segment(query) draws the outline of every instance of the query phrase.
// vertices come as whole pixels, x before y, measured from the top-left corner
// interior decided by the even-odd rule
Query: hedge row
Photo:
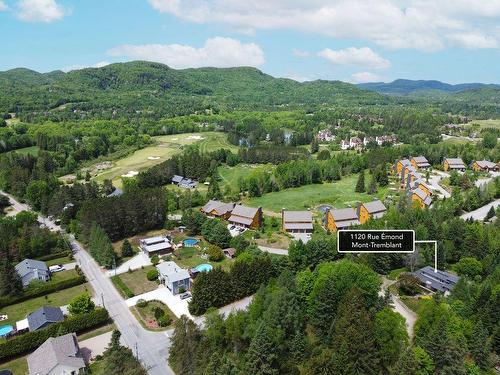
[[[39,289],[27,290],[21,295],[0,297],[0,308],[7,306],[25,301],[30,299],[42,296],[65,289],[79,285],[85,283],[86,279],[84,275],[80,275],[73,278],[65,280],[52,284],[48,284],[42,288]]]
[[[70,251],[61,251],[63,252],[52,253],[54,254],[49,254],[36,258],[37,260],[44,261],[49,261],[54,259],[61,258],[68,256],[70,253]]]
[[[14,337],[0,344],[0,361],[4,361],[36,349],[50,337],[55,337],[61,330],[68,333],[72,332],[77,333],[85,331],[95,327],[103,325],[109,322],[110,318],[106,309],[102,308],[98,308],[92,312],[68,318],[64,321],[53,324],[44,329],[23,334]]]
[[[112,282],[123,297],[127,298],[131,298],[135,296],[135,295],[119,276],[120,275],[116,275],[110,278]]]

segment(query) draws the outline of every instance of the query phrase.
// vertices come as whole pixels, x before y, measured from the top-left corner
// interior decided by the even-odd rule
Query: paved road
[[[432,173],[429,177],[429,183],[435,191],[436,191],[445,198],[450,198],[451,194],[447,191],[439,184],[440,180],[444,177],[448,177],[449,175],[443,172],[437,171],[433,172],[438,174],[437,175],[433,174]]]
[[[462,215],[461,216],[462,219],[467,220],[471,218],[474,220],[479,221],[483,220],[486,216],[491,207],[497,208],[500,204],[500,199],[498,199],[485,205],[473,211],[466,213]]]
[[[260,245],[258,246],[260,250],[266,252],[279,255],[288,255],[288,250],[286,249],[273,248],[269,247],[261,246]]]
[[[170,346],[170,341],[165,333],[148,331],[143,328],[132,314],[122,297],[118,293],[105,273],[83,247],[71,234],[69,240],[75,252],[73,256],[83,271],[94,290],[97,298],[101,297],[107,310],[122,334],[122,343],[133,350],[138,356],[141,362],[150,375],[175,375],[167,364],[168,350]],[[15,198],[0,191],[2,193],[8,196],[11,201],[12,207],[10,213],[13,215],[21,211],[30,210],[30,207],[15,200]],[[62,230],[52,221],[39,215],[39,221],[44,224],[50,229],[55,231]]]
[[[483,178],[476,180],[475,184],[477,187],[481,187],[483,185],[487,184],[495,178],[500,176],[500,172],[492,171],[490,173],[490,177],[484,178]]]
[[[410,309],[404,304],[398,296],[391,293],[392,302],[393,306],[393,310],[401,314],[405,318],[406,322],[406,326],[409,337],[412,338],[414,331],[414,326],[417,319],[417,315]],[[381,296],[385,295],[385,291],[389,288],[388,287],[395,283],[395,281],[387,279],[386,277],[382,277],[383,284],[379,294]]]

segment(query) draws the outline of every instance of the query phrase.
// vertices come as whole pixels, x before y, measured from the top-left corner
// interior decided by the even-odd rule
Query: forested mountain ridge
[[[363,83],[356,85],[360,88],[367,90],[389,95],[401,95],[416,94],[419,92],[439,91],[445,93],[456,93],[470,90],[474,90],[486,88],[495,89],[500,89],[500,85],[494,84],[472,83],[450,84],[435,80],[418,80],[398,79],[388,83],[383,82]]]
[[[360,89],[353,85],[337,81],[317,81],[301,83],[286,78],[275,78],[256,69],[247,67],[233,68],[207,68],[176,70],[162,64],[142,61],[112,64],[101,68],[90,68],[72,71],[65,73],[58,71],[44,74],[21,68],[0,72],[0,112],[12,112],[21,113],[52,110],[56,108],[61,111],[68,110],[124,109],[137,111],[161,109],[166,114],[181,114],[207,108],[236,109],[261,108],[294,105],[337,104],[390,104],[393,100],[378,94]]]

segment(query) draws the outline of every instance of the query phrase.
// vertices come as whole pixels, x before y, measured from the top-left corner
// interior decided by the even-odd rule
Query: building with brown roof
[[[461,158],[445,158],[443,162],[443,168],[445,171],[452,170],[464,171],[466,170],[466,166],[462,160]]]
[[[231,215],[231,213],[235,205],[234,203],[226,203],[216,200],[209,200],[200,210],[201,212],[210,217],[223,219],[227,220]]]
[[[422,169],[427,169],[431,167],[430,163],[428,161],[425,156],[419,156],[411,158],[411,163],[415,168]]]
[[[418,204],[421,208],[430,207],[430,206],[432,202],[432,198],[419,188],[415,188],[410,191],[411,197],[413,204]]]
[[[346,229],[354,225],[359,225],[360,223],[356,210],[352,208],[345,208],[341,209],[335,209],[327,210],[325,214],[325,220],[324,220],[326,228],[332,231],[335,231],[341,229]]]
[[[406,159],[401,159],[396,162],[394,166],[394,171],[396,174],[400,174],[404,167],[410,165],[412,165],[411,164],[410,160]]]
[[[379,200],[375,200],[375,201],[363,203],[359,204],[357,210],[357,216],[361,224],[366,223],[370,218],[377,219],[383,217],[387,211],[387,209],[383,203]]]
[[[474,161],[471,166],[473,170],[477,172],[482,171],[488,171],[486,172],[493,171],[498,171],[498,166],[496,163],[486,160],[480,160],[478,161]]]
[[[237,203],[234,207],[229,218],[228,217],[228,222],[236,226],[245,228],[254,229],[258,229],[262,224],[263,215],[262,214],[262,207],[257,208],[245,206]]]
[[[309,211],[287,211],[282,208],[282,230],[289,233],[312,233],[313,229],[313,224],[312,213]]]

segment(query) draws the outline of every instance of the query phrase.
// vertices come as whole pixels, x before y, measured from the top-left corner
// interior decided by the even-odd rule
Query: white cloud
[[[215,23],[227,25],[238,31],[249,33],[259,30],[288,29],[325,35],[341,39],[353,39],[369,41],[384,47],[398,49],[414,49],[428,51],[435,51],[457,43],[448,35],[457,35],[455,39],[460,39],[460,34],[466,34],[476,30],[480,33],[496,41],[500,40],[500,32],[497,27],[500,16],[500,0],[475,1],[471,0],[290,0],[149,0],[151,6],[159,12],[168,13],[187,21],[198,23]],[[489,42],[480,44],[480,48],[491,48],[496,44]]]
[[[384,79],[380,76],[371,72],[359,72],[351,75],[350,79],[348,81],[352,83],[361,83],[376,82],[380,82]]]
[[[106,66],[110,64],[110,62],[105,61],[101,61],[91,65],[74,65],[65,67],[61,69],[62,71],[67,72],[75,70],[79,70],[87,68],[98,68]]]
[[[360,66],[375,69],[381,69],[388,68],[392,65],[388,60],[383,58],[368,47],[357,48],[355,47],[351,47],[339,50],[334,50],[327,48],[319,52],[318,51],[318,56],[323,57],[333,64],[338,65],[347,65]]]
[[[307,57],[311,54],[307,51],[299,49],[293,49],[292,52],[294,56],[302,58]]]
[[[8,7],[7,6],[4,2],[0,0],[0,11],[3,11],[7,10]]]
[[[499,46],[499,41],[494,37],[487,35],[485,35],[480,32],[471,32],[469,33],[457,33],[449,35],[448,39],[453,42],[457,45],[464,48],[471,49],[498,48]]]
[[[20,0],[17,4],[17,16],[20,20],[30,22],[43,22],[48,23],[62,19],[69,12],[65,9],[54,0]]]
[[[264,53],[260,47],[254,43],[248,43],[246,44],[231,38],[215,37],[206,40],[205,44],[199,48],[187,45],[173,44],[122,45],[109,50],[107,53],[113,56],[124,56],[134,59],[139,59],[164,63],[173,68],[218,67],[249,66],[257,66],[261,65],[265,62]]]
[[[286,75],[285,75],[284,79],[285,78],[291,79],[298,82],[312,81],[313,80],[309,77],[294,73],[290,73]]]

